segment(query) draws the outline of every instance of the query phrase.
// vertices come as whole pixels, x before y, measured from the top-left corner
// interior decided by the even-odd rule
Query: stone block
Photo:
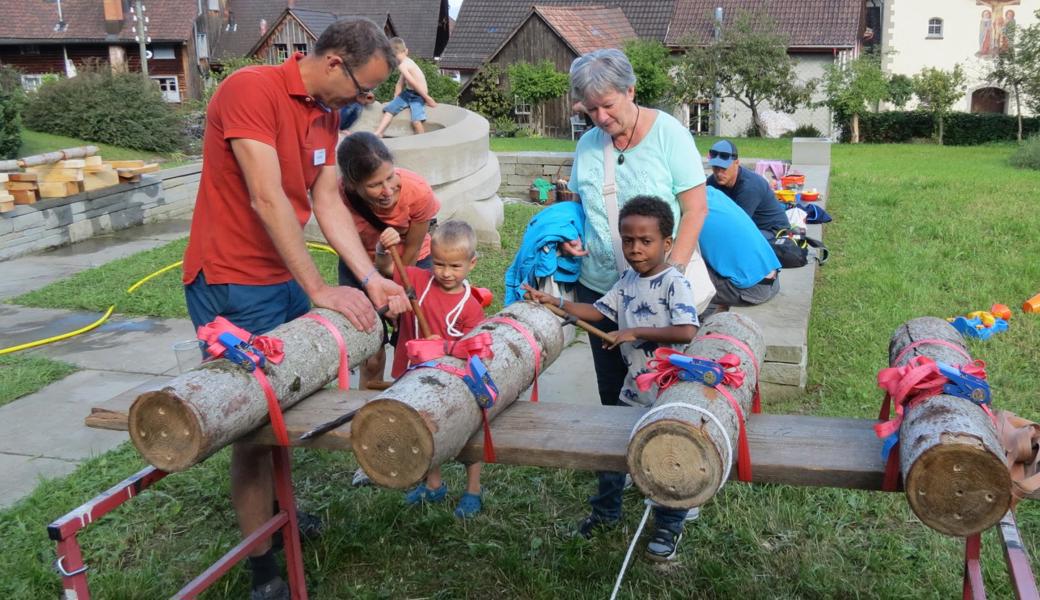
[[[511,162],[513,163],[500,164],[500,170],[502,176],[512,175],[516,175],[516,162]]]
[[[501,239],[498,229],[502,224],[504,217],[503,202],[496,194],[487,200],[467,203],[459,207],[452,217],[457,219],[464,220],[472,226],[477,234],[478,242],[483,245],[489,245],[495,248],[501,248]]]
[[[518,162],[515,167],[515,174],[518,176],[523,176],[527,177],[529,181],[537,177],[546,177],[545,169],[544,165],[539,162]]]
[[[825,166],[829,167],[831,163],[831,142],[826,138],[793,138],[792,143],[792,157],[791,161],[793,165],[804,165]]]
[[[513,164],[517,163],[518,157],[516,153],[506,152],[500,152],[496,154],[500,165]]]
[[[761,366],[760,381],[784,385],[795,386],[804,389],[807,380],[806,363],[797,364],[766,362]]]
[[[763,407],[763,412],[773,412],[769,409],[771,401],[780,400],[788,400],[802,396],[805,392],[804,388],[791,385],[784,385],[763,381],[760,385],[760,390]]]

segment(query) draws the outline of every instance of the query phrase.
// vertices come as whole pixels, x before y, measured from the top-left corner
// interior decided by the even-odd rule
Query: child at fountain
[[[426,77],[416,62],[408,57],[409,52],[403,39],[396,37],[390,40],[391,47],[398,61],[399,76],[395,89],[395,98],[384,106],[382,119],[374,133],[381,138],[394,116],[406,108],[410,109],[411,117],[411,125],[414,133],[419,134],[425,132],[424,123],[426,119],[425,106],[435,107],[438,103],[429,95]]]
[[[456,341],[484,320],[483,309],[467,278],[477,261],[475,232],[467,223],[457,220],[448,220],[433,231],[431,247],[432,268],[428,270],[415,267],[407,267],[408,275],[434,338]],[[482,462],[467,465],[467,487],[454,512],[457,517],[466,518],[476,515],[482,509],[482,493],[480,479]],[[407,313],[400,317],[398,338],[391,374],[395,379],[403,375],[409,366],[406,348],[407,342],[420,337],[417,320],[414,315]],[[430,471],[425,481],[406,494],[405,499],[408,504],[443,502],[448,486],[441,480],[440,466],[434,466]],[[402,240],[396,230],[388,227],[380,237],[380,245],[377,249],[377,266],[382,270],[390,270],[389,258],[383,250],[399,244]],[[395,272],[394,279],[401,284],[401,276]]]

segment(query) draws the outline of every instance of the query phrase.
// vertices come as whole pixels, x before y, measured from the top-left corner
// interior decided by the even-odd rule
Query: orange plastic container
[[[806,192],[802,192],[800,196],[801,200],[808,202],[818,201],[819,197],[819,192],[813,191],[808,191]]]
[[[791,187],[796,187],[803,186],[805,182],[805,176],[798,174],[789,174],[791,175],[786,175],[781,178],[781,182],[782,186],[786,188]]]
[[[1028,313],[1040,313],[1040,294],[1037,294],[1023,303],[1022,308],[1023,312]]]

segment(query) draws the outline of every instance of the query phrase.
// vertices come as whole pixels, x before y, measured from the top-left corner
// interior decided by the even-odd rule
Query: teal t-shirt
[[[650,131],[640,143],[624,152],[624,164],[614,166],[619,208],[633,197],[640,195],[655,195],[669,204],[675,217],[675,235],[682,211],[676,195],[705,183],[705,176],[693,137],[673,116],[656,110],[656,118]],[[569,189],[579,194],[586,215],[585,236],[585,247],[589,254],[582,259],[580,283],[597,292],[606,293],[619,278],[612,245],[610,228],[602,193],[604,176],[603,165],[603,147],[606,142],[606,134],[598,128],[592,128],[581,137],[576,148]],[[620,153],[615,148],[612,153],[615,162]]]

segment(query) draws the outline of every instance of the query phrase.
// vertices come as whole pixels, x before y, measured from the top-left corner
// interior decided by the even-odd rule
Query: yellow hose
[[[92,323],[76,330],[47,338],[0,349],[0,356],[49,344],[71,338],[90,331],[98,327],[107,321],[115,310],[117,304],[112,304],[101,317]],[[131,294],[148,281],[182,265],[183,261],[178,261],[151,273],[137,281],[126,290],[126,294]],[[326,244],[314,243],[307,243],[308,247],[314,249],[336,254],[335,250]]]

